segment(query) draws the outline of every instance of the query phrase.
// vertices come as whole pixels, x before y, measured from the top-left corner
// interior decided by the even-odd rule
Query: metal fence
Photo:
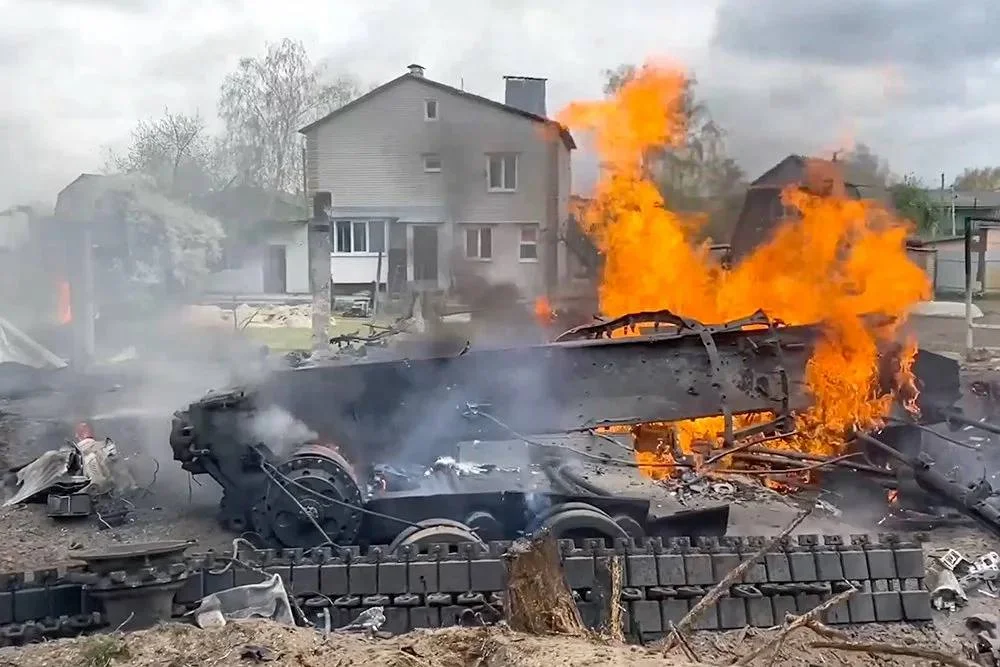
[[[938,250],[935,258],[936,270],[934,280],[935,294],[962,294],[965,290],[965,259],[962,251],[942,251]],[[985,264],[981,284],[978,279],[979,274],[980,255],[973,253],[971,260],[971,273],[973,280],[973,290],[975,294],[1000,295],[1000,251],[986,251],[985,256]]]

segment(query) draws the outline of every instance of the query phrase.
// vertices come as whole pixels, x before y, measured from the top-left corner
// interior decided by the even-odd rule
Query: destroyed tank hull
[[[537,476],[553,458],[576,459],[609,438],[594,429],[722,415],[725,443],[735,442],[734,416],[754,411],[774,416],[765,428],[778,435],[790,429],[793,413],[810,405],[804,373],[819,331],[816,327],[776,327],[762,312],[743,320],[708,327],[663,311],[573,330],[554,343],[505,349],[470,350],[453,355],[408,359],[351,358],[275,372],[255,386],[210,395],[175,416],[170,442],[174,457],[190,473],[211,475],[223,488],[220,518],[232,532],[254,531],[270,546],[307,547],[323,543],[354,544],[386,543],[423,521],[439,518],[487,532],[492,539],[510,539],[529,529],[543,507],[568,502],[588,504],[572,517],[580,531],[591,525],[592,534],[606,537],[684,534],[700,523],[708,527],[704,534],[723,533],[726,513],[716,507],[706,516],[656,523],[648,518],[649,499],[623,499],[550,474]],[[527,453],[510,465],[521,473],[491,478],[487,489],[460,475],[414,481],[415,475],[384,474],[386,470],[430,465],[441,456],[459,457],[459,442],[514,442]],[[610,338],[614,328],[646,326],[648,335]],[[616,465],[634,465],[613,450],[589,455]],[[546,445],[538,440],[571,437],[570,444]],[[480,462],[499,466],[488,448]],[[546,479],[541,488],[533,480]]]

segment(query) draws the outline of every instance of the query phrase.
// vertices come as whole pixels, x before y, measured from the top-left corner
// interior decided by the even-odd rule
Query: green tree
[[[173,113],[167,109],[160,118],[139,121],[133,129],[127,146],[121,151],[105,148],[106,157],[104,171],[109,174],[115,173],[141,175],[147,178],[158,191],[174,199],[185,200],[201,195],[218,186],[221,175],[217,170],[218,157],[216,142],[208,133],[204,119],[198,114]]]
[[[1000,190],[1000,167],[967,168],[953,181],[953,187],[957,190],[970,190],[993,191]]]
[[[898,182],[889,187],[892,202],[898,214],[913,223],[921,235],[933,237],[937,233],[939,221],[938,217],[939,209],[935,208],[932,198],[924,184],[914,174],[907,174]]]
[[[124,307],[144,307],[171,297],[197,291],[219,254],[223,231],[218,221],[162,193],[150,177],[139,174],[89,177],[74,183],[68,193],[61,195],[56,214],[90,222],[99,230],[94,240],[98,255],[99,284]]]
[[[224,146],[233,172],[241,183],[292,193],[299,191],[302,183],[301,139],[297,132],[301,127],[352,100],[360,94],[360,87],[352,77],[330,77],[325,70],[312,64],[302,43],[287,38],[277,43],[268,43],[263,57],[242,57],[235,71],[226,76],[221,86],[218,106],[219,114],[225,124]]]
[[[726,154],[725,132],[713,119],[707,106],[696,94],[696,79],[688,77],[678,112],[686,130],[684,141],[677,146],[664,146],[650,152],[648,159],[650,170],[668,206],[675,211],[704,214],[707,220],[701,230],[703,234],[721,241],[728,241],[737,220],[746,188],[745,174],[736,162]],[[604,70],[604,94],[613,95],[637,73],[636,65],[624,64],[612,70]]]

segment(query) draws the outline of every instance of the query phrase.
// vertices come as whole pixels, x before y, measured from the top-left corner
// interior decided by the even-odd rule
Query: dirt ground
[[[244,621],[205,631],[189,625],[173,624],[126,635],[101,635],[58,641],[16,649],[0,649],[0,667],[108,667],[121,664],[135,667],[242,666],[262,663],[279,667],[501,667],[553,667],[557,665],[638,667],[729,664],[758,646],[769,643],[778,635],[775,630],[695,634],[689,642],[699,660],[689,661],[677,647],[666,653],[663,644],[646,646],[615,644],[595,637],[538,637],[513,632],[502,626],[487,628],[454,628],[431,631],[416,631],[396,637],[381,639],[333,632],[328,637],[311,630],[282,626],[266,621]],[[776,667],[801,667],[823,665],[898,667],[925,664],[928,660],[813,648],[808,644],[819,639],[808,630],[799,630],[788,636],[775,660],[766,652],[758,662],[768,661]],[[935,634],[904,626],[889,628],[872,626],[853,629],[850,636],[853,641],[894,641],[903,646],[950,651],[950,655],[964,655],[958,643],[944,644]]]
[[[200,630],[192,626],[172,624],[122,637],[102,636],[60,641],[0,653],[0,665],[31,667],[99,667],[106,664],[141,667],[202,665],[216,667],[252,665],[262,660],[253,658],[254,654],[266,656],[266,664],[281,667],[464,667],[469,665],[521,667],[633,665],[637,667],[692,664],[679,657],[665,660],[662,650],[635,646],[613,645],[580,638],[535,637],[507,631],[501,628],[449,629],[434,631],[417,631],[398,637],[382,640],[337,633],[325,637],[314,631],[287,627],[264,621],[246,621],[215,630]],[[110,663],[99,661],[108,658]]]

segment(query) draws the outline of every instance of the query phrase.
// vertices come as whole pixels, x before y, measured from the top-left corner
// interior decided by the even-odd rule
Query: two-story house
[[[545,116],[545,79],[506,76],[505,104],[427,78],[422,67],[411,64],[407,72],[300,130],[307,137],[307,190],[332,192],[331,228],[332,240],[331,275],[336,288],[373,283],[382,256],[379,282],[395,289],[404,284],[447,290],[470,274],[497,284],[513,284],[528,298],[544,293],[565,272],[565,249],[558,240],[568,217],[570,181],[570,151],[577,146],[566,128]]]

